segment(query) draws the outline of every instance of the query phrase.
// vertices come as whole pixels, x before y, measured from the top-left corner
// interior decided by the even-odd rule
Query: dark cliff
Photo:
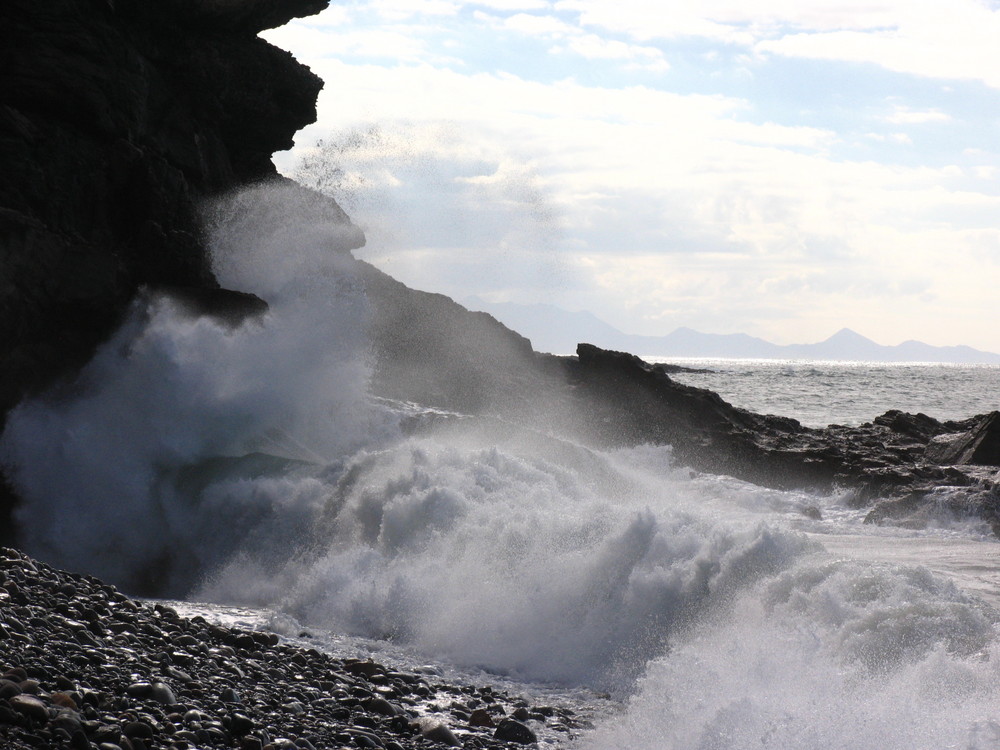
[[[4,371],[0,383],[0,416],[25,394],[37,391],[78,366],[111,331],[134,293],[143,285],[216,288],[202,240],[198,212],[202,199],[245,183],[276,177],[270,154],[291,146],[294,132],[315,119],[315,101],[323,82],[290,55],[258,38],[257,32],[324,9],[329,0],[162,0],[152,3],[129,0],[7,0],[0,9],[0,352]]]

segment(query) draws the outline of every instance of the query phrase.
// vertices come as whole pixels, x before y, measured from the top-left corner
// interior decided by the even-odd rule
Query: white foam
[[[329,510],[334,516],[328,536],[315,542],[328,547],[313,558],[293,566],[283,584],[289,592],[279,606],[304,622],[371,637],[391,637],[460,664],[480,666],[522,678],[627,690],[647,659],[662,652],[674,631],[699,613],[720,605],[763,576],[779,570],[815,546],[798,535],[779,532],[764,526],[733,530],[673,503],[669,484],[653,504],[640,490],[617,497],[549,456],[520,454],[515,447],[478,447],[413,439],[381,453],[359,457]],[[204,593],[219,599],[245,590],[243,563],[219,577]],[[610,458],[591,457],[610,473],[618,473]]]
[[[653,661],[623,716],[602,728],[583,745],[589,749],[626,746],[653,748],[857,748],[995,748],[995,739],[989,739],[1000,684],[994,613],[924,570],[805,559],[774,580],[741,596],[729,613],[695,624],[669,655]]]
[[[345,229],[324,219],[311,223],[292,190],[257,188],[217,205],[213,250],[221,282],[262,296],[270,306],[268,314],[234,329],[215,320],[188,316],[167,299],[137,302],[126,324],[98,352],[71,387],[20,404],[11,414],[0,444],[0,457],[25,501],[16,516],[27,551],[53,563],[92,573],[132,587],[143,580],[173,575],[173,591],[233,551],[254,523],[266,518],[305,518],[323,496],[322,488],[291,477],[274,483],[246,482],[243,490],[217,487],[204,499],[179,496],[173,484],[179,471],[215,456],[238,456],[255,451],[325,463],[372,440],[379,416],[365,401],[367,370],[364,331],[367,307],[342,250]],[[284,218],[261,228],[260,216]]]

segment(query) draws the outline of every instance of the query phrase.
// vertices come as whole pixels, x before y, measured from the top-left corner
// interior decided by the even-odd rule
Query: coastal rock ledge
[[[221,627],[198,617],[186,619],[164,604],[134,600],[94,578],[55,570],[12,549],[0,548],[0,746],[7,750],[70,748],[77,750],[188,750],[192,748],[238,748],[242,750],[331,750],[344,747],[402,750],[448,745],[472,748],[508,748],[534,740],[536,732],[569,739],[590,725],[568,708],[532,705],[520,697],[487,686],[449,685],[429,669],[405,671],[367,660],[337,658],[311,648],[297,647],[273,633]]]

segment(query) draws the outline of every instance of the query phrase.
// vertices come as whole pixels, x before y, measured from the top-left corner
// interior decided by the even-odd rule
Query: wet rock
[[[427,717],[423,717],[415,722],[416,725],[422,737],[435,742],[439,742],[454,747],[461,747],[461,743],[452,731],[442,722]]]
[[[968,430],[958,434],[939,436],[928,444],[925,453],[926,459],[936,464],[951,465],[971,465],[1000,466],[1000,412],[995,411],[977,418]]]
[[[154,736],[154,731],[152,727],[149,723],[142,721],[134,721],[126,723],[122,730],[123,735],[129,739],[152,740]]]
[[[348,660],[344,665],[344,670],[353,675],[362,676],[370,678],[378,674],[382,671],[381,667],[373,662],[369,661]]]
[[[229,730],[235,736],[242,737],[250,733],[254,727],[254,722],[248,717],[240,713],[233,713],[230,718]]]
[[[8,679],[0,679],[0,699],[8,699],[14,696],[18,695],[22,692],[19,684]]]
[[[469,725],[475,727],[481,727],[494,728],[496,725],[491,714],[486,709],[477,709],[470,714],[468,721]]]
[[[35,722],[44,723],[48,721],[49,717],[48,710],[45,704],[38,698],[34,696],[26,694],[20,694],[10,698],[8,702],[9,706],[17,713]]]
[[[128,686],[127,690],[127,694],[132,697],[139,698],[146,698],[151,695],[153,687],[151,683],[145,682],[137,682]]]
[[[403,712],[401,709],[383,698],[377,697],[361,702],[366,710],[384,716],[395,716]]]
[[[528,727],[519,721],[510,718],[506,718],[499,723],[493,736],[497,739],[522,744],[530,744],[537,741],[537,735]]]
[[[168,705],[173,705],[177,703],[177,699],[172,689],[167,684],[160,682],[152,684],[149,694],[149,698],[161,704]]]
[[[296,748],[355,747],[414,750],[436,743],[499,750],[507,741],[493,738],[488,725],[466,725],[461,737],[438,719],[426,717],[411,725],[408,710],[425,714],[452,704],[468,718],[515,710],[514,699],[499,691],[444,684],[437,675],[391,670],[371,660],[340,660],[312,649],[297,649],[268,634],[252,634],[179,618],[163,605],[137,604],[96,581],[74,578],[0,548],[0,581],[16,580],[28,604],[15,606],[23,631],[46,646],[31,646],[30,663],[19,643],[0,641],[0,687],[12,692],[24,686],[40,694],[17,693],[0,701],[0,746],[6,750],[32,750],[40,747],[147,749],[228,747],[255,750],[288,742]],[[127,626],[111,645],[93,649],[70,637],[85,621],[82,604],[101,594],[117,621]],[[188,681],[169,685],[162,680],[164,659],[181,640],[189,652]],[[227,643],[245,635],[254,643],[254,649],[240,652]],[[15,610],[0,607],[0,623],[9,626]],[[54,591],[69,598],[58,601],[49,596]],[[74,594],[60,584],[72,579]]]

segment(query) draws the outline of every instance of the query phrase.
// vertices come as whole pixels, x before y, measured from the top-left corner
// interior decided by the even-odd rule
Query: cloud
[[[327,30],[291,25],[266,32],[266,39],[280,48],[297,50],[303,58],[317,58],[349,56],[362,58],[391,60],[403,62],[414,62],[435,59],[441,62],[444,58],[432,54],[426,41],[401,31],[390,28],[369,28],[337,30]]]
[[[953,117],[937,109],[917,111],[904,106],[897,106],[894,111],[882,117],[883,121],[895,124],[922,124],[932,122],[949,122]]]
[[[369,6],[377,12],[384,18],[394,21],[406,20],[418,16],[451,16],[457,14],[463,4],[455,0],[370,0]]]
[[[486,7],[494,10],[503,11],[516,11],[539,10],[550,8],[550,3],[545,0],[478,0],[470,5]]]
[[[668,0],[653,4],[647,0],[561,0],[555,5],[559,10],[576,14],[582,26],[627,35],[638,41],[692,37],[751,48],[755,53],[791,57],[869,63],[897,72],[929,77],[978,80],[992,87],[1000,87],[1000,11],[975,0],[956,0],[946,3],[935,0],[875,0],[847,3],[829,0],[805,3],[786,0],[761,0],[752,4],[718,0],[696,3]]]
[[[669,66],[662,51],[654,47],[634,45],[630,45],[617,40],[607,40],[593,34],[572,37],[567,43],[566,47],[582,57],[589,59],[624,60],[632,63],[639,67],[660,71],[668,70]]]
[[[520,13],[501,19],[495,19],[497,25],[505,29],[518,32],[526,35],[550,37],[562,37],[575,35],[579,32],[577,28],[553,16]]]
[[[810,327],[833,331],[846,324],[880,340],[914,338],[1000,349],[991,314],[1000,274],[995,218],[1000,212],[1000,159],[969,115],[985,105],[934,87],[899,86],[839,60],[914,67],[902,53],[895,64],[887,56],[894,43],[907,52],[934,15],[925,3],[793,3],[764,0],[760,8],[731,3],[651,5],[628,0],[613,4],[591,0],[562,0],[550,9],[524,3],[464,3],[457,14],[397,21],[360,24],[365,8],[351,5],[351,25],[291,31],[299,53],[326,81],[318,123],[299,136],[297,153],[280,161],[287,172],[319,137],[332,142],[377,123],[380,136],[342,153],[341,198],[369,234],[368,256],[415,286],[462,297],[473,293],[592,309],[627,331],[664,334],[672,324],[745,331],[777,340],[814,340]],[[828,67],[803,69],[781,61],[794,57],[830,60]],[[629,66],[663,67],[663,76],[623,72]],[[693,64],[710,65],[710,76],[685,78]],[[943,21],[941,44],[959,46],[970,37],[949,37]],[[673,43],[684,34],[700,35],[711,44]],[[966,29],[970,5],[960,2],[954,9]],[[737,66],[746,64],[753,76],[737,77]],[[727,76],[734,86],[706,86]],[[417,6],[394,4],[396,15]],[[867,85],[865,100],[850,98]],[[815,95],[804,107],[800,91]],[[948,65],[927,61],[938,73]]]

